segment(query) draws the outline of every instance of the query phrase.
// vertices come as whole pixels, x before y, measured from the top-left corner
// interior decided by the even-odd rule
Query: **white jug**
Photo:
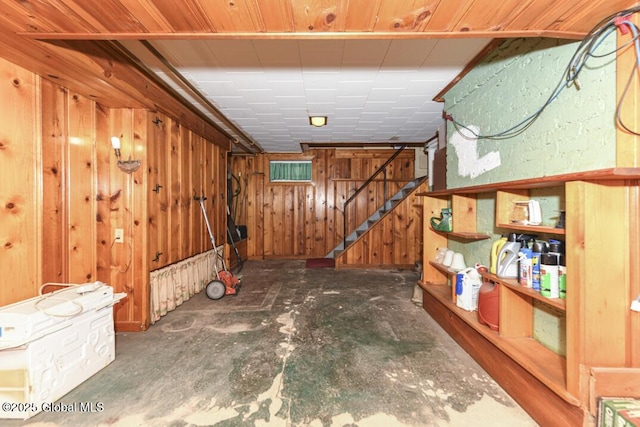
[[[463,275],[462,280],[462,293],[457,294],[456,305],[461,308],[468,311],[476,311],[478,306],[478,295],[480,287],[482,284],[482,279],[480,273],[474,268],[467,268],[457,273]]]

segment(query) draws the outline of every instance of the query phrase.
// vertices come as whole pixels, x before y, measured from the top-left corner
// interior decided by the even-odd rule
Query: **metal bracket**
[[[156,184],[154,189],[151,191],[158,193],[159,193],[159,192],[162,187],[161,185],[157,184]]]
[[[155,257],[152,261],[154,262],[158,262],[160,260],[160,256],[164,253],[160,252],[156,252],[156,256]]]
[[[156,116],[155,120],[151,123],[154,123],[156,126],[160,124],[161,123],[163,123],[163,121]]]

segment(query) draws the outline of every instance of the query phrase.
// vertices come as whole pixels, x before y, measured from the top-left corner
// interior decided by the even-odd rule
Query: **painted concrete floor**
[[[419,273],[407,271],[306,269],[303,261],[247,261],[240,275],[243,283],[240,295],[212,302],[201,292],[142,333],[118,333],[116,337],[116,361],[58,401],[63,403],[92,402],[102,405],[103,411],[92,413],[41,413],[26,421],[1,421],[2,425],[57,426],[289,426],[330,427],[459,426],[536,426],[530,417],[411,299]]]

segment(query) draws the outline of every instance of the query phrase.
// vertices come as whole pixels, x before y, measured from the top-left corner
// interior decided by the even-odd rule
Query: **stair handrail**
[[[383,173],[383,208],[387,202],[387,181],[386,168],[408,145],[403,143],[375,172],[361,185],[356,190],[343,204],[343,249],[346,250],[347,230],[347,207],[364,188],[369,184],[381,173]]]

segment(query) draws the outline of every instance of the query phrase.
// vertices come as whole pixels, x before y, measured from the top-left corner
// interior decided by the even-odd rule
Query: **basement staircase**
[[[334,259],[351,246],[361,236],[367,233],[369,229],[373,227],[377,223],[385,216],[389,213],[393,211],[394,207],[406,198],[428,178],[428,176],[424,176],[410,181],[377,210],[371,215],[350,234],[346,238],[346,239],[334,248],[325,258],[332,258]]]

